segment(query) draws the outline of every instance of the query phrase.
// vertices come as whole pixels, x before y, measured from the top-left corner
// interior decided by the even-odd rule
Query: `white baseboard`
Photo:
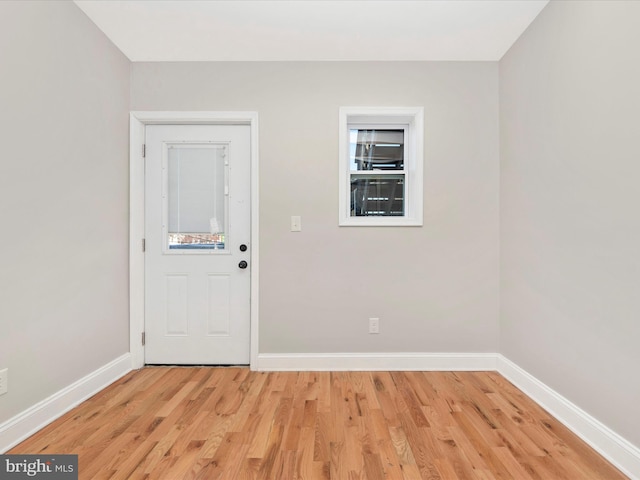
[[[640,449],[635,446],[551,388],[503,356],[498,353],[497,358],[497,371],[582,439],[625,474],[634,480],[640,480]]]
[[[401,370],[426,371],[469,371],[496,370],[496,354],[492,353],[325,353],[311,354],[301,353],[279,354],[266,354],[259,354],[255,369],[259,371],[393,371]]]
[[[103,389],[132,370],[132,356],[128,353],[117,358],[100,368],[24,411],[0,425],[0,453],[5,452],[16,445],[96,393]]]

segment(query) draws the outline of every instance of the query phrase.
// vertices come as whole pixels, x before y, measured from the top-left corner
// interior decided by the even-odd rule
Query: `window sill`
[[[403,217],[375,217],[351,217],[341,218],[339,221],[339,227],[419,227],[423,226],[423,220],[419,219]]]

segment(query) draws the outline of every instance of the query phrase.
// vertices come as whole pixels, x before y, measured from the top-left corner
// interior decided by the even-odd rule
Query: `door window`
[[[227,198],[228,188],[228,163],[226,159],[226,146],[206,144],[166,144],[166,165],[164,169],[166,190],[163,196],[166,204],[164,225],[165,235],[165,253],[193,253],[197,251],[226,250],[226,241],[228,206]]]

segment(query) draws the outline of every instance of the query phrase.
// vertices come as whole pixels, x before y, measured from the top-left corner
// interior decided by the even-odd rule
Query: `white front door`
[[[145,206],[145,364],[248,364],[250,359],[250,156],[250,127],[246,125],[146,125]]]

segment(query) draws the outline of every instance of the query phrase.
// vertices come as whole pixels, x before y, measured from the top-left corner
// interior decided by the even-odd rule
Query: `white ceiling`
[[[75,2],[130,60],[135,61],[465,61],[498,61],[545,6],[549,0],[305,0],[205,0],[201,1],[179,0],[76,0]]]

